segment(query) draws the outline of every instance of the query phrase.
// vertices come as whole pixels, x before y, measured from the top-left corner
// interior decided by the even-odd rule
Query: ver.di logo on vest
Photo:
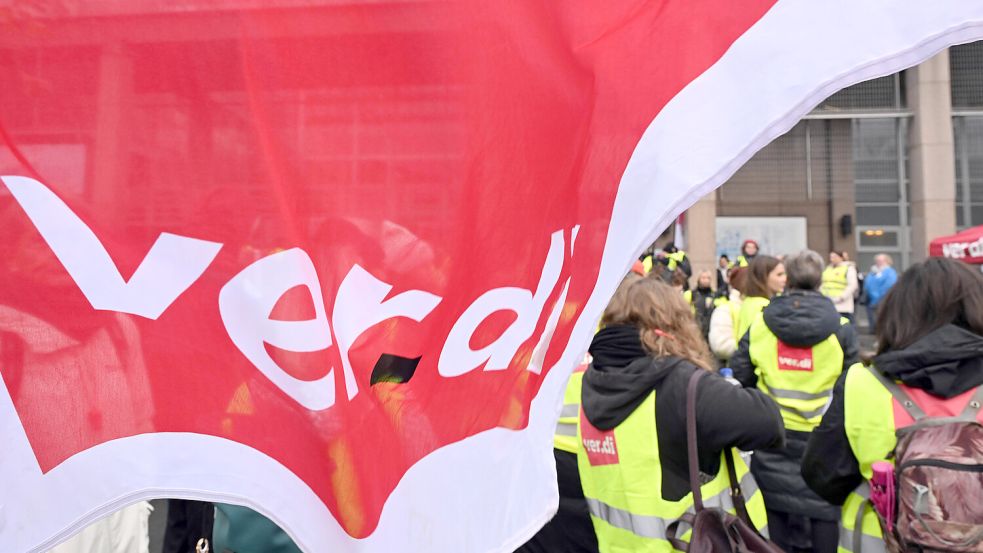
[[[598,429],[591,424],[586,417],[582,409],[581,411],[581,439],[588,458],[589,463],[593,466],[597,466],[615,464],[619,463],[619,459],[614,429],[605,431]]]
[[[777,348],[777,362],[779,370],[804,371],[813,371],[813,355],[811,347],[806,348],[802,348],[790,346],[779,340]]]

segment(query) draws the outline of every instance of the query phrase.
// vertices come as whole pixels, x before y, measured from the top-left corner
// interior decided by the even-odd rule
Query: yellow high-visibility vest
[[[642,261],[644,272],[646,275],[650,273],[654,265],[654,255],[647,255]]]
[[[587,365],[582,365],[573,372],[568,380],[564,395],[563,403],[554,434],[554,448],[571,453],[577,453],[577,428],[581,402],[582,384]]]
[[[666,258],[668,259],[667,266],[670,271],[674,271],[676,268],[682,264],[686,257],[686,253],[681,250],[671,253],[666,253]]]
[[[749,355],[758,378],[757,387],[778,403],[786,429],[805,432],[810,432],[818,426],[831,398],[835,383],[842,371],[844,354],[835,333],[813,346],[802,348],[789,346],[778,339],[765,322],[763,314],[759,314],[749,331]],[[848,324],[847,319],[841,318],[841,324]]]
[[[666,538],[666,528],[694,506],[691,492],[679,501],[667,501],[662,496],[662,475],[655,417],[656,393],[652,392],[630,416],[613,430],[602,431],[593,427],[582,413],[578,433],[578,466],[582,484],[601,553],[642,552],[670,552],[675,550]],[[762,495],[740,456],[734,452],[737,475],[745,498],[748,512],[756,527],[763,530],[767,522]],[[733,512],[726,465],[722,455],[720,472],[709,482],[700,487],[706,506],[723,508]],[[688,529],[681,539],[687,540],[690,533]]]
[[[827,266],[822,275],[822,283],[821,290],[824,295],[831,298],[839,297],[847,288],[847,281],[849,266],[844,263],[837,266]]]
[[[840,528],[839,552],[854,553],[854,543],[859,542],[863,553],[883,553],[887,552],[877,514],[864,502],[870,497],[869,479],[873,476],[872,465],[879,461],[893,462],[891,456],[897,444],[892,395],[864,365],[857,363],[848,370],[844,386],[844,420],[845,432],[865,482],[849,495],[843,506]],[[858,525],[859,518],[860,534],[855,536],[854,531]]]
[[[738,318],[738,323],[735,329],[735,333],[736,341],[739,343],[752,324],[758,317],[766,306],[770,303],[770,299],[758,296],[748,296],[743,299]]]

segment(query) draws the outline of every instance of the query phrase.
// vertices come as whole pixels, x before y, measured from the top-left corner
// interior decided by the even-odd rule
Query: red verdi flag
[[[681,0],[654,2],[372,2],[216,0],[52,2],[8,6],[0,12],[0,139],[0,257],[0,440],[0,551],[43,550],[110,510],[145,497],[188,497],[247,504],[273,517],[308,551],[512,551],[550,517],[557,498],[549,443],[567,373],[577,364],[607,299],[641,248],[697,198],[718,186],[751,155],[838,88],[912,65],[952,43],[983,38],[983,6],[966,0],[941,10],[922,3]]]

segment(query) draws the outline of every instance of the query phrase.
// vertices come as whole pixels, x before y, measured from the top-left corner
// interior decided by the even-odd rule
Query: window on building
[[[983,224],[983,41],[956,46],[950,49],[950,64],[951,94],[953,109],[953,122],[956,186],[956,222],[959,229]]]
[[[867,81],[845,88],[827,99],[816,108],[815,113],[828,113],[844,111],[889,111],[903,109],[906,105],[905,97],[904,76],[903,72]]]
[[[857,241],[857,265],[863,270],[872,265],[874,256],[879,253],[890,253],[903,267],[908,249],[907,227],[908,211],[907,197],[906,140],[907,119],[903,117],[887,117],[883,118],[857,118],[851,120],[851,127],[856,205]]]

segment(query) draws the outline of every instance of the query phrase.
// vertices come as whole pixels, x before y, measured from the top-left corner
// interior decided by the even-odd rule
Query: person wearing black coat
[[[769,519],[769,529],[772,539],[786,550],[836,551],[840,510],[811,491],[800,474],[800,465],[811,433],[786,428],[787,442],[784,447],[759,449],[753,454],[751,469],[763,493]],[[832,302],[815,289],[820,285],[823,266],[822,258],[814,252],[806,251],[787,261],[788,289],[784,295],[776,296],[762,312],[763,322],[782,343],[799,348],[813,347],[834,335],[843,352],[843,363],[836,370],[845,370],[858,361],[857,341],[853,326],[843,323]],[[740,339],[738,350],[730,361],[735,377],[744,387],[757,388],[759,377],[750,355],[750,331]]]
[[[878,353],[872,360],[874,367],[887,377],[944,399],[955,397],[983,384],[983,275],[958,261],[934,258],[910,267],[883,300],[877,320]],[[802,474],[810,489],[830,503],[841,505],[863,480],[859,465],[848,440],[844,425],[844,373],[836,384],[831,404],[819,427],[813,432],[803,457]]]
[[[606,312],[602,322],[607,324],[595,336],[589,349],[594,361],[584,375],[582,394],[582,411],[593,427],[610,431],[626,420],[654,390],[657,396],[655,417],[662,477],[662,497],[670,501],[678,501],[690,493],[688,473],[685,405],[688,380],[700,363],[708,367],[712,364],[712,357],[679,295],[667,286],[644,279],[634,286],[640,289],[655,287],[663,304],[654,301],[651,307],[627,307],[622,314]],[[770,398],[758,390],[736,387],[716,374],[702,379],[697,392],[697,441],[699,445],[699,469],[703,474],[716,475],[720,469],[721,452],[730,446],[745,450],[783,446],[785,433],[778,407]],[[658,317],[672,319],[672,324],[643,324],[638,313],[663,311]],[[659,333],[658,343],[687,354],[652,354],[652,333]],[[679,312],[671,316],[665,315],[669,302],[678,303]],[[672,327],[681,325],[694,325],[685,335]],[[645,294],[629,294],[629,300]],[[693,361],[693,355],[699,355],[701,360]],[[625,303],[639,303],[638,298]],[[643,334],[648,342],[643,345]]]

